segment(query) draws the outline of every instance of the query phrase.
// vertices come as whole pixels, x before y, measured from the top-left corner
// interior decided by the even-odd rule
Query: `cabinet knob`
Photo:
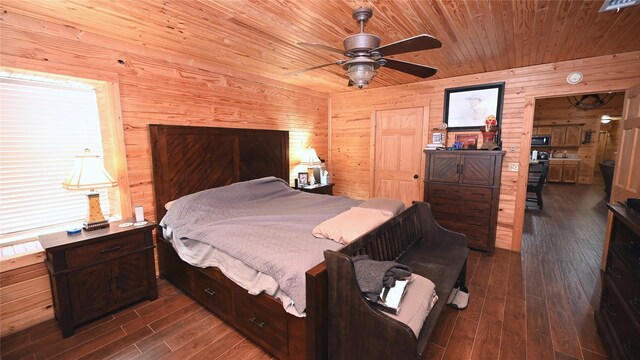
[[[420,178],[419,177],[419,175],[418,174],[414,174],[413,178],[416,179]]]

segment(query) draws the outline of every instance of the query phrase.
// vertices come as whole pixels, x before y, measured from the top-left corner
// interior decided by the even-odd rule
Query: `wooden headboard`
[[[166,212],[164,206],[167,202],[188,194],[211,188],[223,186],[238,182],[269,176],[274,176],[289,181],[289,131],[264,130],[160,125],[149,125],[153,168],[153,182],[155,198],[156,221],[160,221]]]

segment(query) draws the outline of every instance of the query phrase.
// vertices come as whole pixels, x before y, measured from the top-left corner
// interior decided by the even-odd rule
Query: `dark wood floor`
[[[468,276],[471,299],[469,307],[465,311],[444,310],[426,358],[432,359],[604,359],[606,353],[596,331],[593,312],[599,300],[601,275],[599,265],[605,228],[606,212],[601,180],[592,186],[580,185],[546,185],[544,190],[545,210],[527,210],[522,254],[498,250],[492,258],[474,251],[468,259]],[[144,302],[113,315],[87,325],[70,338],[64,339],[53,320],[2,338],[0,353],[3,359],[165,359],[271,359],[270,355],[224,323],[165,281],[159,280],[160,298],[153,302]]]

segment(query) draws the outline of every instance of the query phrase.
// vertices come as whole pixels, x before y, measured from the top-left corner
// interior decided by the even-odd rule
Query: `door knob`
[[[419,177],[419,175],[418,174],[414,174],[413,178],[416,179],[420,178]]]

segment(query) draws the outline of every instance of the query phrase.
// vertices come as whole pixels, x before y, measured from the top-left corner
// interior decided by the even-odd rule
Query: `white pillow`
[[[316,237],[330,239],[342,244],[348,244],[360,236],[373,229],[387,220],[392,216],[383,210],[358,207],[352,207],[352,208],[325,221],[317,226],[312,230],[312,234]]]
[[[167,202],[164,207],[165,207],[166,210],[169,210],[171,206],[175,203],[176,200],[172,200],[172,201]]]
[[[405,206],[403,202],[399,200],[383,198],[372,198],[357,206],[364,208],[372,208],[381,210],[387,213],[391,216],[397,215],[405,209]]]

